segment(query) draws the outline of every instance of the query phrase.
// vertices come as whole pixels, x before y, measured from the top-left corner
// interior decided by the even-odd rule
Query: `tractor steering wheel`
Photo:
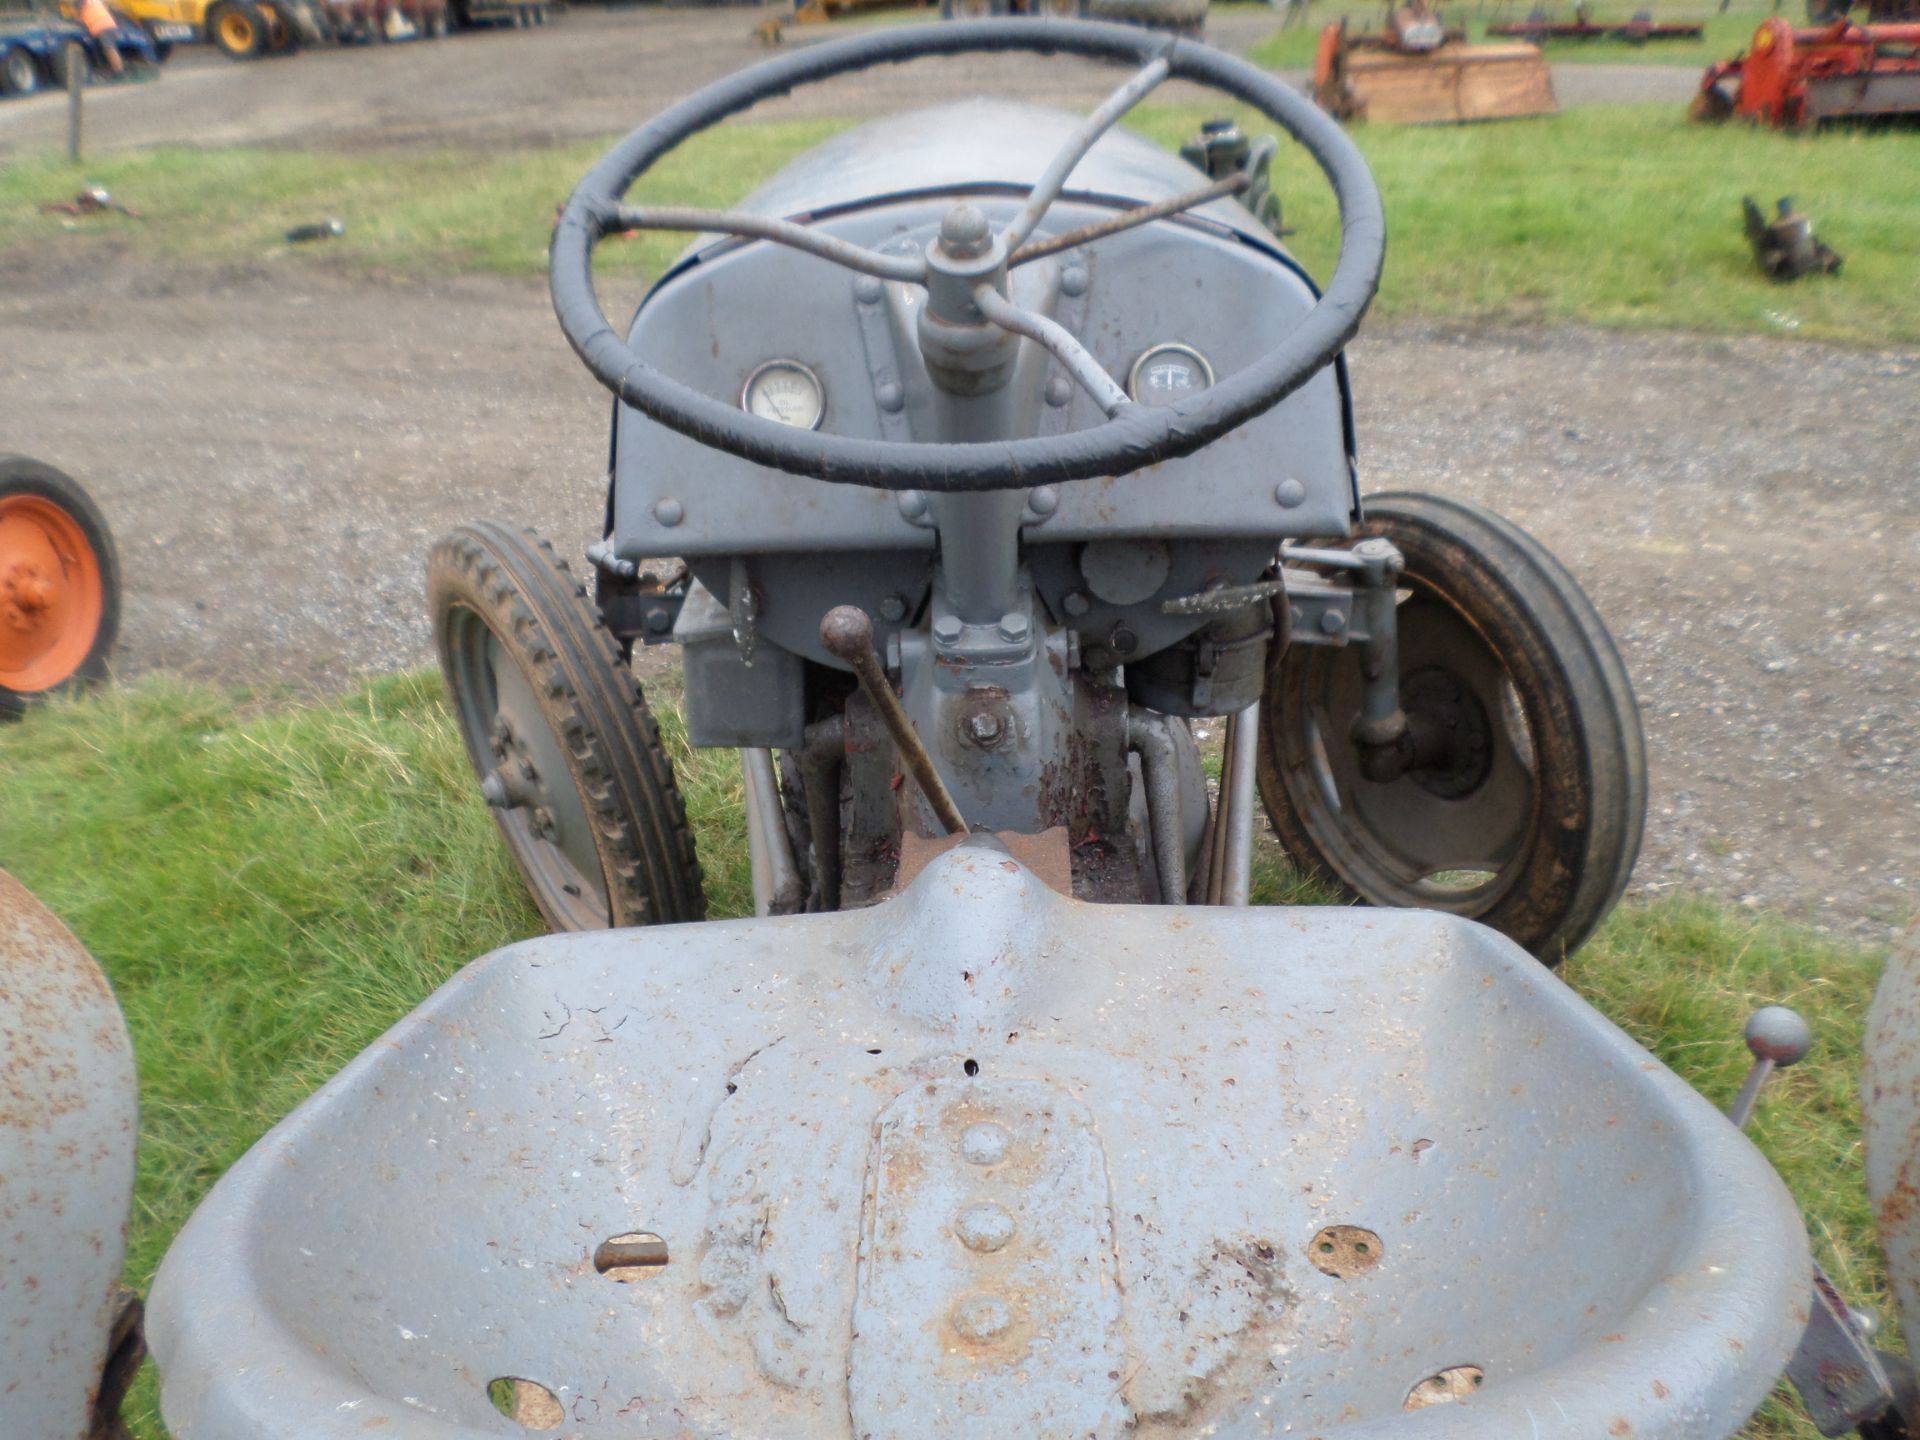
[[[722,451],[795,474],[874,488],[936,492],[992,491],[1126,473],[1192,453],[1280,402],[1335,358],[1352,336],[1376,291],[1384,257],[1385,225],[1379,194],[1362,157],[1335,121],[1273,76],[1213,49],[1121,25],[1022,18],[887,29],[772,59],[697,92],[630,134],[599,162],[573,193],[556,227],[551,248],[550,289],[563,332],[593,374],[619,398],[664,425]],[[594,289],[591,252],[605,234],[641,228],[727,233],[777,241],[883,279],[927,283],[930,265],[924,257],[882,254],[788,221],[743,213],[620,204],[631,184],[680,143],[760,101],[834,76],[928,56],[1007,51],[1061,52],[1143,66],[1087,118],[1049,165],[1018,216],[989,244],[1013,266],[1055,247],[1022,247],[1095,141],[1163,80],[1178,77],[1208,85],[1253,106],[1306,148],[1326,174],[1339,204],[1343,238],[1338,264],[1321,299],[1276,347],[1250,366],[1168,407],[1136,404],[1076,339],[1052,320],[1014,305],[986,281],[971,296],[984,319],[1047,347],[1109,416],[1105,423],[1061,435],[966,443],[886,441],[805,430],[762,419],[692,389],[646,363],[608,323]],[[1218,185],[1132,213],[1137,223],[1224,193]]]

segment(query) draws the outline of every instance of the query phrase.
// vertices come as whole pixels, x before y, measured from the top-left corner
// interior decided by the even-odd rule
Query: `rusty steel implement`
[[[102,1440],[117,1432],[119,1402],[143,1356],[138,1303],[120,1284],[132,1198],[138,1117],[137,1084],[131,1040],[112,991],[100,968],[73,934],[12,876],[0,870],[0,1337],[0,1433],[12,1440]]]

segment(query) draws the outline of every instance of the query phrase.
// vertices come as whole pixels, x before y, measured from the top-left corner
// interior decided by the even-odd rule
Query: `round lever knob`
[[[1745,1033],[1747,1047],[1756,1059],[1770,1061],[1777,1067],[1791,1066],[1806,1057],[1811,1045],[1811,1032],[1807,1021],[1795,1010],[1781,1006],[1767,1006],[1756,1011],[1748,1022]]]

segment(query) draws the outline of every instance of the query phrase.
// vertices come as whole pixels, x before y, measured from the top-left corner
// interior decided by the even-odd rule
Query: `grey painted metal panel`
[[[0,870],[0,1434],[11,1440],[81,1440],[92,1430],[92,1411],[115,1317],[133,1189],[138,1121],[136,1072],[127,1029],[104,974],[77,939],[18,882]]]
[[[538,1380],[561,1399],[567,1435],[852,1435],[892,1437],[1152,1433],[1495,1440],[1622,1434],[1653,1440],[1729,1437],[1768,1391],[1804,1323],[1810,1264],[1803,1230],[1780,1180],[1724,1118],[1534,961],[1495,933],[1434,912],[1097,907],[1056,896],[991,841],[977,838],[933,861],[904,895],[860,912],[535,939],[472,964],[275,1130],[223,1179],[177,1241],[155,1284],[150,1325],[166,1417],[182,1440],[457,1440],[522,1433],[492,1410],[483,1387],[494,1376]],[[637,1230],[664,1238],[670,1259],[623,1285],[595,1271],[598,1243]],[[1315,1236],[1338,1224],[1379,1241],[1368,1268],[1341,1279],[1315,1263]],[[1406,1412],[1414,1385],[1466,1365],[1486,1373],[1467,1401]]]
[[[1908,1371],[1920,1383],[1914,1357],[1920,1356],[1920,930],[1910,930],[1890,956],[1873,1001],[1864,1042],[1865,1063],[1862,1088],[1868,1188],[1875,1205],[1880,1240],[1887,1259],[1888,1275],[1908,1345]]]
[[[780,218],[870,203],[875,197],[991,185],[1032,187],[1084,116],[1022,102],[977,98],[885,117],[842,133],[807,152],[755,191],[738,207]],[[1182,193],[1205,183],[1208,177],[1179,157],[1123,128],[1105,136],[1072,172],[1066,193],[1118,198],[1142,204]],[[1223,199],[1194,212],[1240,232],[1269,249],[1278,244],[1244,207]]]
[[[898,344],[889,369],[874,364],[862,335],[857,278],[809,256],[763,242],[718,249],[659,288],[640,311],[629,339],[648,360],[708,394],[736,403],[748,374],[770,358],[796,358],[818,374],[826,394],[825,427],[849,435],[914,439],[918,398],[929,386],[916,349]],[[1244,538],[1344,534],[1354,506],[1337,377],[1328,369],[1272,411],[1198,454],[1120,478],[1060,485],[1058,510],[1025,530],[1033,544],[1132,534]],[[925,549],[934,532],[909,520],[891,493],[788,476],[711,450],[623,406],[618,417],[614,519],[617,551],[624,558],[860,549]],[[1271,254],[1220,234],[1159,222],[1089,246],[1088,285],[1074,328],[1098,360],[1121,378],[1149,345],[1173,339],[1197,346],[1223,378],[1268,351],[1314,304],[1309,285]],[[884,205],[820,223],[836,234],[871,246],[931,235],[948,201],[927,199]],[[1102,418],[1091,400],[1076,390],[1067,408],[1042,407],[1044,427],[1088,428]],[[1045,303],[1054,264],[1042,261],[1015,271],[1016,300]],[[1061,204],[1049,224],[1049,234],[1110,212],[1086,204]],[[883,411],[877,393],[888,382],[906,388],[900,412]],[[1004,197],[982,201],[997,224],[1012,218],[1016,203]],[[1278,503],[1275,488],[1288,478],[1302,482],[1292,505]],[[1032,368],[1039,385],[1061,375],[1057,363]]]

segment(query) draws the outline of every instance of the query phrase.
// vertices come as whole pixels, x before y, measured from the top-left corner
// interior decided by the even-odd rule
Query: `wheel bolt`
[[[480,779],[480,790],[483,798],[490,807],[498,809],[511,808],[511,799],[507,786],[498,772],[489,772]]]

